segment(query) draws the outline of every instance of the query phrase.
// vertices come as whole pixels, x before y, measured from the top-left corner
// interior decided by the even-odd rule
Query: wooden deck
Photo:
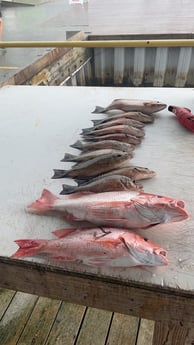
[[[81,345],[151,345],[153,336],[154,322],[120,314],[63,302],[58,300],[51,299],[14,291],[10,290],[0,289],[0,345]]]

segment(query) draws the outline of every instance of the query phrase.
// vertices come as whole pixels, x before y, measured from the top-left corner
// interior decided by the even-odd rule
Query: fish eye
[[[149,240],[147,238],[143,238],[145,239],[143,240],[147,242]]]
[[[158,198],[162,198],[162,196],[158,195],[157,196]]]

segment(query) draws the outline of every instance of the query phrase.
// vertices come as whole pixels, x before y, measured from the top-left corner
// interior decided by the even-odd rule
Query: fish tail
[[[72,186],[65,184],[62,185],[63,188],[61,192],[60,193],[61,195],[70,194],[76,192],[77,187],[76,186]]]
[[[54,202],[59,199],[59,198],[46,189],[44,189],[42,193],[40,198],[26,208],[30,211],[30,212],[38,214],[45,213],[45,211],[49,211],[48,212],[52,210]]]
[[[96,106],[96,107],[92,113],[102,113],[106,111],[106,109],[102,107],[98,106]]]
[[[45,242],[45,240],[37,240],[23,239],[21,240],[16,240],[15,242],[19,247],[19,249],[10,257],[15,258],[26,257],[33,256],[37,255]]]
[[[82,142],[79,140],[78,139],[75,143],[70,145],[70,147],[74,148],[81,149],[83,146]]]
[[[65,153],[64,157],[61,161],[61,162],[65,162],[68,161],[66,162],[71,161],[69,162],[76,160],[74,159],[78,156],[69,153]]]
[[[85,134],[86,132],[86,134],[91,132],[93,129],[93,127],[89,127],[89,128],[82,129],[82,130],[81,134]]]
[[[103,121],[101,120],[90,120],[92,121],[94,126],[95,126],[101,123]]]
[[[54,176],[53,174],[52,179],[57,179],[66,177],[69,171],[69,170],[56,169],[52,170],[54,171]]]

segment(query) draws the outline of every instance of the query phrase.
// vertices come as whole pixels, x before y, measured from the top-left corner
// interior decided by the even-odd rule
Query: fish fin
[[[94,126],[95,126],[101,123],[103,120],[90,120],[92,121]]]
[[[63,188],[61,192],[60,191],[60,195],[64,195],[68,194],[75,193],[77,188],[76,186],[66,185],[68,184],[63,184],[62,186]]]
[[[52,179],[57,179],[66,177],[67,173],[68,175],[69,170],[56,169],[52,170],[54,171],[54,176],[53,174]]]
[[[41,213],[45,213],[45,211],[49,211],[52,210],[52,207],[55,201],[59,199],[59,198],[46,189],[44,189],[42,193],[40,198],[26,208],[31,211],[29,212],[33,212],[41,214]]]
[[[121,242],[120,238],[115,239],[107,238],[106,235],[104,236],[100,236],[100,238],[97,237],[93,240],[89,240],[94,243],[98,243],[103,246],[108,248],[109,247],[115,247],[121,243]]]
[[[79,192],[72,194],[68,196],[68,199],[75,199],[88,195],[95,194],[93,192],[87,191],[82,191],[84,192]]]
[[[88,127],[90,128],[86,128],[82,129],[82,130],[81,134],[85,134],[86,132],[86,134],[91,132],[94,128],[92,127]]]
[[[61,256],[49,256],[49,259],[53,259],[59,261],[76,261],[76,258],[74,257],[69,256],[65,256],[59,255]]]
[[[24,257],[33,256],[37,255],[42,246],[45,242],[45,240],[37,240],[24,239],[20,240],[16,240],[15,242],[19,247],[19,249],[10,257],[15,258]]]
[[[184,107],[184,109],[190,112],[191,112],[191,109],[190,109],[186,107]]]
[[[81,144],[83,143],[79,140],[78,139],[75,143],[70,145],[70,147],[74,148],[81,149],[83,145]]]
[[[94,109],[95,110],[91,112],[93,113],[102,113],[106,111],[106,109],[100,106],[95,106],[97,107]]]
[[[78,229],[76,228],[69,228],[65,229],[61,229],[53,231],[51,232],[58,238],[63,238],[67,236],[68,236],[76,231],[78,231]]]
[[[93,257],[86,257],[82,259],[80,258],[81,261],[84,265],[91,266],[104,267],[106,263],[107,260],[110,259],[109,256],[105,255],[102,257],[97,257],[99,256]]]
[[[63,162],[74,161],[74,159],[78,156],[69,153],[65,153],[64,158],[60,161]]]

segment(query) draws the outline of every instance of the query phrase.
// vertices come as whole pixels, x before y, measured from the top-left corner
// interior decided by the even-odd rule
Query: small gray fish
[[[97,135],[95,136],[85,135],[84,138],[85,141],[93,141],[110,140],[116,140],[128,143],[135,145],[137,145],[141,143],[141,138],[137,138],[136,136],[123,133],[111,133],[113,134],[109,134],[97,136]]]
[[[154,171],[148,169],[148,168],[136,166],[127,166],[125,167],[117,168],[109,172],[102,174],[101,175],[91,179],[90,182],[92,182],[96,181],[101,178],[104,177],[115,175],[120,175],[128,177],[133,181],[137,181],[151,178],[157,175],[156,174]],[[75,181],[80,185],[88,182],[87,178],[83,179],[85,178],[79,179],[81,178],[75,178]]]
[[[132,111],[140,111],[147,114],[151,114],[162,110],[166,108],[167,105],[158,101],[149,100],[129,99],[115,99],[111,104],[104,108],[97,106],[93,112],[94,113],[103,113],[108,112],[108,111],[117,109],[125,112]]]
[[[76,177],[85,178],[98,175],[100,174],[122,166],[128,163],[129,159],[129,154],[125,152],[120,152],[119,154],[115,153],[107,155],[103,155],[80,163],[75,165],[70,169],[68,170],[54,169],[54,174],[52,178],[56,179],[59,178],[70,177],[74,178]]]
[[[77,140],[74,144],[70,145],[70,147],[78,149],[84,152],[93,151],[91,150],[109,149],[113,149],[121,151],[129,152],[129,153],[133,151],[135,148],[135,146],[131,144],[114,140],[103,140],[96,142],[89,142],[85,143],[79,140]]]
[[[92,120],[95,125],[94,121],[101,121],[101,123],[103,123],[118,119],[125,117],[125,118],[130,119],[141,122],[142,123],[148,124],[149,123],[153,123],[154,121],[154,116],[150,114],[148,115],[141,112],[123,112],[115,115],[109,113],[104,115],[107,115],[107,117],[101,120]]]
[[[114,153],[119,154],[127,151],[123,151],[111,149],[98,149],[100,150],[91,151],[81,154],[77,156],[78,155],[68,154],[70,153],[65,153],[64,158],[60,161],[65,162],[83,162],[90,159],[100,156],[105,155],[112,154]],[[130,160],[133,156],[133,154],[132,153],[128,153],[128,157]]]
[[[79,186],[73,186],[65,184],[63,184],[63,189],[60,194],[64,195],[65,194],[77,193],[82,192],[92,192],[96,193],[112,191],[119,191],[136,190],[143,191],[143,189],[142,185],[137,185],[129,178],[125,176],[117,175],[112,175],[110,176],[102,177],[95,181]]]
[[[97,135],[102,135],[118,133],[122,133],[136,136],[137,137],[143,137],[145,134],[146,133],[142,130],[132,126],[124,125],[118,125],[116,126],[107,126],[104,128],[99,128],[101,129],[96,128],[90,129],[83,129],[81,134],[84,136],[85,134],[88,135],[96,136]]]
[[[134,127],[142,129],[145,125],[145,124],[139,121],[138,121],[131,119],[125,118],[123,114],[123,117],[121,117],[117,119],[113,119],[109,118],[109,121],[97,120],[92,120],[92,121],[94,125],[95,126],[90,128],[100,129],[112,126],[119,125],[125,125]]]

